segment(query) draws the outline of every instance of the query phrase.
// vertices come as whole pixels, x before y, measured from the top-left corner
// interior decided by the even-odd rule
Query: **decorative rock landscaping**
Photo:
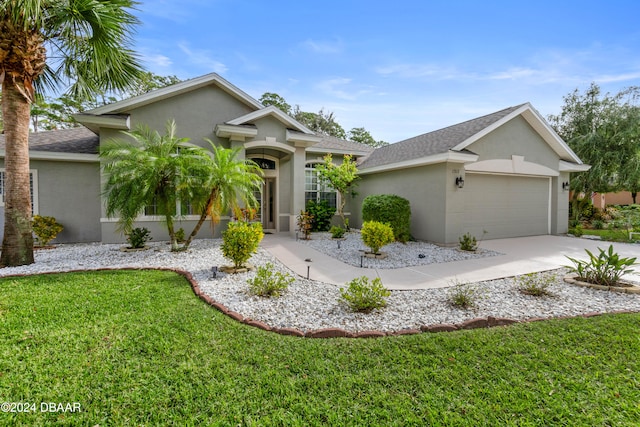
[[[448,301],[450,288],[407,291],[392,291],[385,308],[366,314],[352,312],[339,302],[339,286],[319,282],[298,277],[280,298],[259,297],[249,294],[247,280],[255,276],[255,272],[228,274],[218,272],[214,279],[210,268],[230,263],[221,255],[220,240],[196,240],[187,252],[170,252],[168,244],[161,242],[151,243],[151,249],[143,252],[124,253],[119,250],[119,245],[97,244],[61,245],[52,250],[35,252],[36,263],[28,266],[0,269],[0,276],[114,268],[159,268],[179,271],[190,281],[196,295],[215,308],[237,320],[258,328],[283,334],[299,336],[328,337],[332,336],[371,337],[445,331],[506,325],[516,322],[576,316],[590,316],[603,313],[640,311],[640,295],[605,291],[568,284],[562,280],[567,271],[562,269],[555,272],[555,278],[548,289],[553,296],[537,297],[526,295],[519,291],[516,280],[509,278],[471,284],[480,296],[473,308],[466,310],[452,307]],[[401,248],[416,252],[415,261],[427,263],[452,261],[460,252],[441,248],[430,249],[422,244],[409,244]],[[291,272],[266,251],[261,248],[249,261],[257,267],[272,263],[276,271]],[[394,245],[387,245],[384,250],[390,255],[386,260],[403,259],[405,253],[396,252]],[[425,253],[425,258],[418,258],[417,253]]]

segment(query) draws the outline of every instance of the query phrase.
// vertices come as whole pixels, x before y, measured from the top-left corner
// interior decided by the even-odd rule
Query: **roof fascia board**
[[[343,149],[338,149],[324,148],[326,149],[321,148],[311,147],[306,150],[307,153],[318,154],[330,153],[334,154],[345,155],[352,155],[358,157],[363,157],[371,153],[368,151],[359,151]]]
[[[80,113],[73,116],[76,120],[90,129],[95,132],[93,128],[98,128],[102,127],[123,130],[130,130],[130,116],[103,115],[97,116],[92,114]]]
[[[97,154],[75,153],[48,152],[44,151],[29,150],[29,156],[30,160],[66,161],[92,163],[99,163],[99,157]],[[5,150],[0,150],[0,158],[5,158]]]
[[[215,132],[216,136],[224,138],[232,138],[234,137],[243,139],[247,137],[255,137],[257,134],[257,129],[234,125],[222,124],[218,124],[215,128]]]
[[[323,138],[313,133],[312,134],[302,133],[294,133],[287,129],[285,137],[287,142],[292,142],[298,147],[310,147],[320,142]]]
[[[98,115],[126,111],[183,93],[215,83],[228,93],[244,102],[250,106],[257,109],[263,108],[262,104],[246,93],[220,76],[216,73],[209,74],[185,81],[166,87],[154,90],[148,93],[117,102],[88,111],[91,114]]]
[[[588,171],[591,167],[591,165],[583,164],[579,164],[567,162],[563,160],[559,160],[559,171],[562,172],[581,172]]]
[[[420,158],[399,162],[387,164],[359,170],[359,173],[363,175],[380,172],[386,172],[396,170],[429,165],[439,163],[449,162],[456,163],[466,163],[478,161],[479,156],[475,154],[471,154],[448,151],[448,152]]]

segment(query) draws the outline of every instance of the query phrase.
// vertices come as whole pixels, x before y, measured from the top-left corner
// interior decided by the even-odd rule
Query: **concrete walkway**
[[[265,235],[262,246],[297,274],[314,280],[341,285],[359,276],[380,277],[385,287],[395,290],[408,290],[434,288],[451,286],[456,283],[465,283],[496,279],[529,273],[550,270],[572,264],[565,256],[581,259],[589,259],[584,249],[588,249],[595,254],[599,253],[598,248],[606,249],[612,243],[571,237],[557,236],[539,236],[505,239],[489,240],[481,242],[480,247],[498,252],[505,255],[468,260],[396,269],[371,269],[355,267],[323,254],[304,244],[298,242],[287,234]],[[622,257],[637,257],[640,261],[640,244],[613,243],[615,251]],[[631,279],[640,280],[640,266],[635,266]]]

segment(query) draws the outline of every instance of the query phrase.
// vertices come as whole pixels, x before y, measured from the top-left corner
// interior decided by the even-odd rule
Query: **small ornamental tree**
[[[363,224],[361,231],[361,236],[364,243],[370,248],[372,253],[377,254],[379,253],[380,248],[395,241],[393,230],[388,224],[384,224],[376,221],[368,221]]]
[[[336,190],[340,195],[340,200],[336,210],[346,228],[349,228],[344,215],[344,209],[346,202],[347,194],[355,195],[355,188],[359,179],[356,163],[352,156],[345,155],[341,164],[337,165],[332,162],[332,156],[329,152],[324,158],[324,164],[319,165],[317,169],[321,180],[325,182],[332,188]]]
[[[264,236],[261,224],[257,222],[249,223],[242,221],[238,221],[229,223],[227,229],[222,233],[223,241],[221,248],[223,255],[234,263],[234,269],[242,268],[243,264],[256,252],[260,242]]]

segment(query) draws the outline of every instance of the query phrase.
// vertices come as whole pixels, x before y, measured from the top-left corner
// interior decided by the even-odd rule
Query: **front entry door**
[[[264,231],[276,232],[276,177],[265,177],[261,192],[255,196],[259,204],[258,212],[257,210],[258,219],[262,224]]]

